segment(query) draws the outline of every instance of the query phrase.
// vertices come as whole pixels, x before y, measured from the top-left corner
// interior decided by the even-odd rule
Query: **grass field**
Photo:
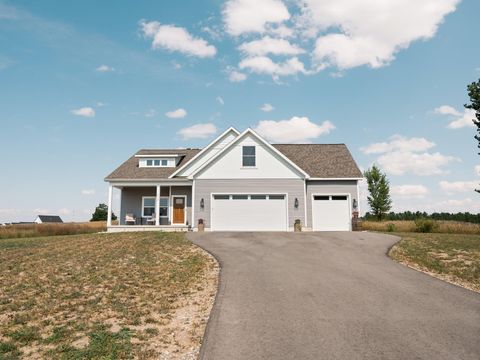
[[[0,359],[32,358],[71,359],[122,359],[126,358],[155,359],[195,358],[201,341],[216,289],[218,266],[213,259],[188,241],[182,233],[148,233],[96,234],[0,240]]]
[[[391,231],[396,232],[416,232],[416,226],[414,221],[362,221],[362,230],[385,232]],[[461,234],[480,234],[480,224],[469,223],[465,222],[445,221],[434,221],[435,227],[432,231],[438,233]]]
[[[0,239],[23,238],[30,237],[49,236],[66,235],[85,234],[106,231],[106,221],[98,221],[97,222],[75,223],[58,223],[36,224],[23,224],[0,226]]]
[[[411,232],[394,234],[401,236],[402,239],[392,248],[389,255],[394,259],[406,265],[431,274],[442,279],[465,287],[475,291],[480,292],[480,236],[468,234],[436,233],[416,233]]]

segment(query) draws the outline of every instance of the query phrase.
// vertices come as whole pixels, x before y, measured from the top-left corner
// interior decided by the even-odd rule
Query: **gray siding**
[[[336,194],[334,193],[350,194],[351,202],[356,199],[358,203],[357,192],[357,180],[316,180],[308,181],[307,179],[307,228],[312,228],[312,194]]]
[[[193,225],[196,227],[199,219],[204,219],[206,228],[210,228],[211,219],[210,218],[211,194],[218,193],[266,193],[288,193],[288,226],[292,229],[295,219],[300,219],[303,225],[305,221],[304,216],[304,181],[300,179],[238,179],[220,180],[204,179],[206,180],[197,179],[195,182],[195,213]],[[298,209],[294,207],[295,198],[297,198],[299,203]],[[204,199],[204,209],[199,208],[201,199]]]
[[[142,196],[156,196],[156,187],[123,187],[121,195],[120,224],[124,226],[125,215],[128,213],[133,213],[138,220],[142,216]],[[171,195],[187,195],[186,210],[188,224],[191,224],[191,205],[192,201],[191,196],[191,187],[185,186],[171,186]],[[169,186],[161,187],[161,196],[169,196]],[[160,225],[169,225],[170,223],[167,218],[160,218]],[[170,204],[171,206],[171,199]]]

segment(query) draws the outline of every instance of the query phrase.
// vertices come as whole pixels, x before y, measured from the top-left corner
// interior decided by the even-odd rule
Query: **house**
[[[363,176],[345,144],[271,144],[250,128],[241,133],[233,128],[229,128],[203,149],[158,149],[140,150],[104,179],[109,183],[108,216],[110,220],[113,188],[120,189],[119,225],[113,225],[108,220],[108,231],[171,230],[197,230],[199,222],[203,222],[206,231],[293,231],[295,221],[299,221],[304,231],[348,231],[352,229],[352,215],[358,208],[359,189],[358,182]]]
[[[40,224],[45,223],[63,223],[62,218],[61,220],[60,216],[54,215],[38,215],[36,219],[35,218],[34,223]]]

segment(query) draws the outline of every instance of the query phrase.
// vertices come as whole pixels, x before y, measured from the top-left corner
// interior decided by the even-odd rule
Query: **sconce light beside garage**
[[[204,207],[204,199],[202,198],[200,202],[200,207],[203,211]]]
[[[299,206],[299,203],[298,198],[295,198],[294,205],[297,210]]]
[[[353,199],[352,203],[352,207],[354,211],[356,211],[358,207],[358,204],[356,199]]]

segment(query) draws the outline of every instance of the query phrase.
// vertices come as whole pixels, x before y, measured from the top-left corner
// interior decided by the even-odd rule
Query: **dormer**
[[[139,158],[139,168],[163,168],[176,167],[181,158],[181,155],[175,154],[150,154],[148,155],[135,155],[135,157]]]

